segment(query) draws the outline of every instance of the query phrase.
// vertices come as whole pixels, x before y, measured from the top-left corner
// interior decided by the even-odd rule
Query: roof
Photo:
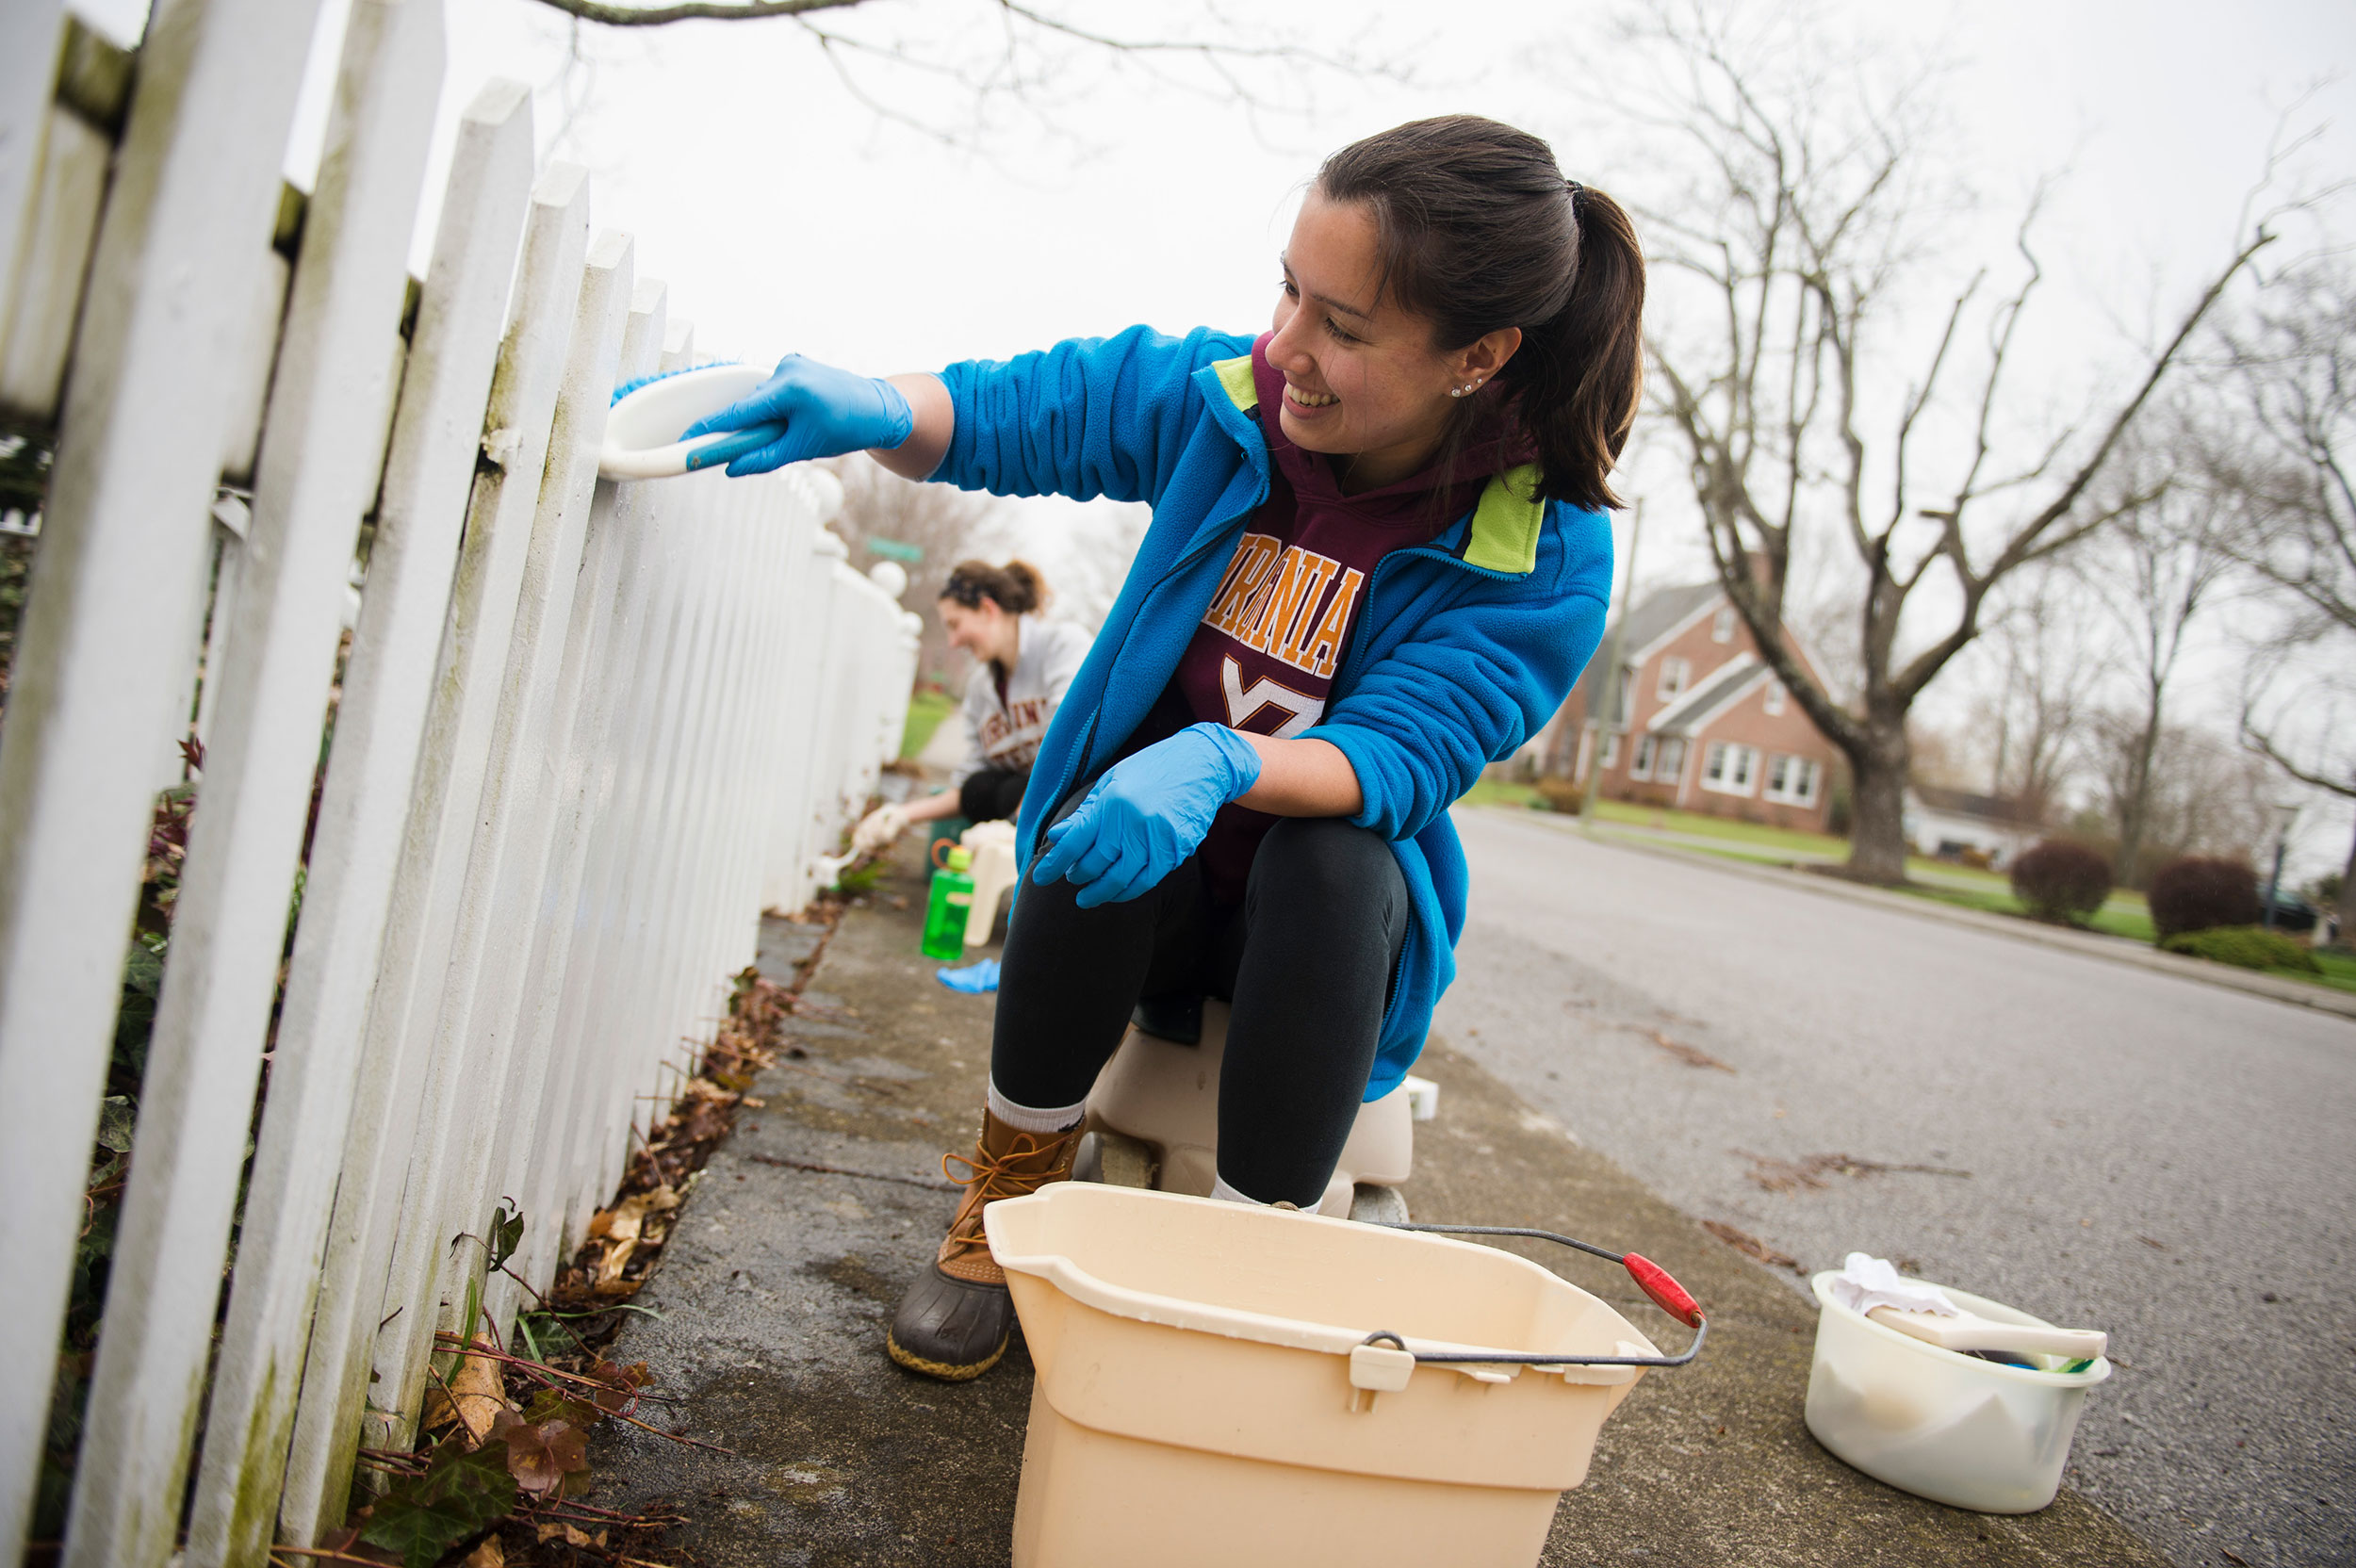
[[[1711,601],[1723,596],[1724,590],[1716,580],[1659,590],[1650,595],[1628,614],[1622,645],[1625,658],[1632,658]]]
[[[1654,591],[1627,614],[1619,646],[1623,662],[1639,662],[1645,647],[1673,630],[1711,601],[1724,596],[1723,590],[1715,580]],[[1578,687],[1583,699],[1592,700],[1594,681],[1601,677],[1600,648],[1612,646],[1610,630],[1583,674]]]
[[[1976,793],[1940,786],[1915,783],[1910,786],[1912,792],[1925,808],[1949,814],[1974,818],[2007,825],[2037,825],[2037,814],[2023,802],[2016,799]]]
[[[1713,671],[1654,715],[1646,727],[1654,734],[1692,737],[1728,705],[1772,678],[1772,671],[1747,649]]]

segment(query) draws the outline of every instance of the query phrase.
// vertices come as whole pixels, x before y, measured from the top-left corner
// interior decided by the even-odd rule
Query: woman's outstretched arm
[[[886,469],[909,480],[923,481],[930,477],[946,455],[955,429],[954,404],[940,376],[920,372],[895,375],[886,378],[908,400],[915,421],[910,434],[897,449],[871,449],[870,455]]]

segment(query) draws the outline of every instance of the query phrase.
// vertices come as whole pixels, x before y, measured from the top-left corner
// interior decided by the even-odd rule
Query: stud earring
[[[1452,387],[1449,391],[1449,397],[1459,399],[1465,395],[1465,389],[1461,387]]]

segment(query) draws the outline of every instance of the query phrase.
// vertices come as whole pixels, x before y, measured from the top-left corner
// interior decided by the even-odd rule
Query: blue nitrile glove
[[[1204,721],[1124,760],[1106,772],[1076,809],[1045,831],[1047,848],[1036,863],[1033,878],[1042,884],[1064,878],[1081,890],[1075,902],[1083,908],[1129,900],[1153,888],[1195,851],[1209,829],[1219,808],[1246,793],[1259,780],[1261,759],[1245,736],[1222,725]]]
[[[958,968],[941,968],[936,971],[936,978],[946,987],[956,991],[971,994],[978,994],[995,991],[999,985],[1001,965],[998,959],[982,959],[973,964]]]
[[[894,449],[906,442],[913,429],[913,413],[905,396],[888,382],[861,376],[792,353],[780,361],[770,378],[749,396],[690,426],[679,438],[683,441],[710,433],[772,427],[777,438],[729,461],[726,471],[731,478],[767,472],[791,463],[874,449]],[[691,471],[728,457],[734,443],[720,443],[688,457]]]

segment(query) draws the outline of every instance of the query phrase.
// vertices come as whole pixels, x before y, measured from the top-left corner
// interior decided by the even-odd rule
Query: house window
[[[1606,730],[1603,741],[1599,767],[1606,771],[1617,765],[1621,735],[1615,730]]]
[[[1776,755],[1770,760],[1766,778],[1765,798],[1772,801],[1800,806],[1811,806],[1817,795],[1821,772],[1820,764],[1812,760]]]
[[[1765,690],[1762,700],[1764,712],[1771,716],[1779,716],[1786,710],[1787,699],[1787,691],[1780,680],[1771,680]]]
[[[1737,620],[1737,612],[1732,607],[1724,607],[1717,612],[1713,619],[1711,634],[1713,643],[1724,645],[1733,641]]]
[[[1691,678],[1691,662],[1679,656],[1662,659],[1657,694],[1663,701],[1675,698],[1687,688]]]
[[[1737,743],[1721,742],[1710,744],[1701,781],[1703,788],[1715,792],[1747,796],[1752,793],[1759,758],[1757,748]]]
[[[1629,775],[1632,779],[1648,779],[1651,776],[1658,744],[1657,737],[1648,733],[1638,739],[1631,762]]]
[[[1661,741],[1654,762],[1654,781],[1673,785],[1680,782],[1687,751],[1687,742],[1681,737],[1668,737]]]

